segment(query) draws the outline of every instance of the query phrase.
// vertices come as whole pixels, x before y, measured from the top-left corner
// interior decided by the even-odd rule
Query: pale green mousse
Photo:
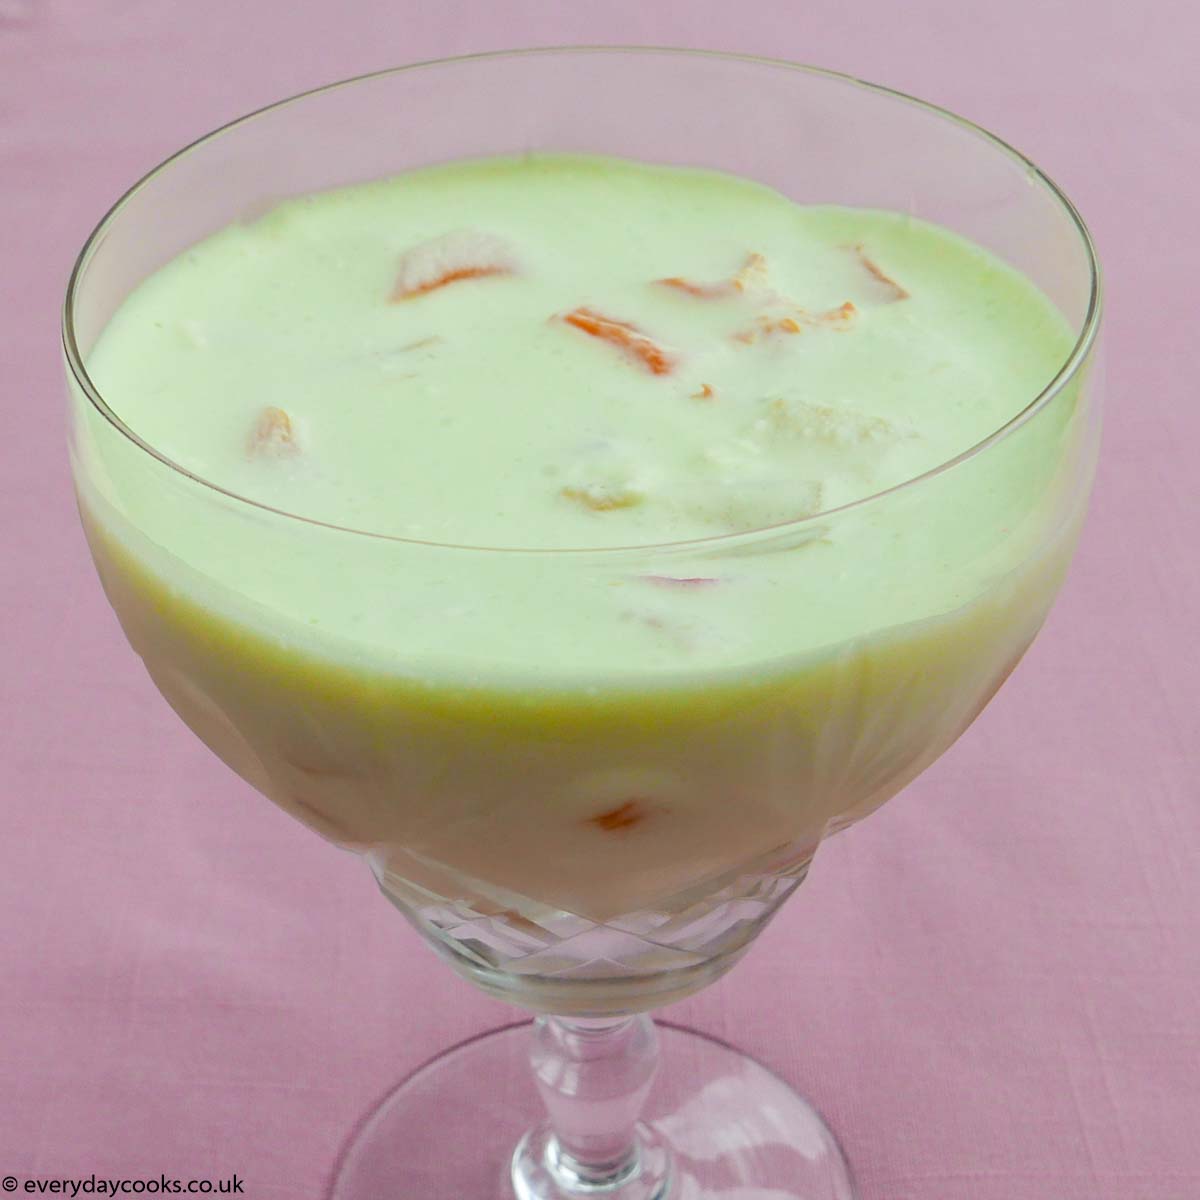
[[[797,205],[759,184],[722,174],[567,155],[455,163],[285,203],[260,219],[217,232],[145,281],[120,308],[87,361],[90,374],[116,413],[142,439],[198,477],[272,508],[341,527],[421,541],[474,547],[593,548],[656,545],[746,531],[828,511],[904,482],[962,453],[1015,417],[1054,376],[1073,340],[1061,316],[1027,280],[963,238],[901,214]],[[1025,513],[1052,474],[1058,423],[1024,448],[942,487],[936,523],[898,503],[864,515],[875,538],[868,554],[850,529],[802,529],[803,561],[623,568],[542,586],[546,563],[522,558],[503,567],[461,554],[410,571],[383,597],[375,568],[384,552],[352,545],[354,538],[310,537],[303,554],[328,559],[302,586],[264,552],[259,529],[198,503],[179,513],[122,450],[101,456],[113,499],[134,526],[177,560],[271,613],[398,669],[528,667],[536,644],[539,674],[720,666],[793,654],[960,606],[1025,550],[992,555],[980,528]],[[423,254],[467,254],[476,243],[503,259],[503,269],[397,298],[398,278],[422,278]],[[670,363],[658,373],[637,353],[566,320],[580,309],[634,326]],[[518,609],[487,600],[494,572],[529,580]],[[254,436],[267,409],[288,414],[285,442]],[[674,587],[647,574],[723,583]]]
[[[975,717],[1032,640],[1059,584],[1081,514],[1088,439],[1075,383],[984,450],[944,467],[1027,409],[1069,357],[1072,337],[1062,318],[1028,280],[954,234],[899,214],[798,206],[758,184],[716,173],[574,157],[540,156],[453,164],[286,203],[260,219],[215,233],[146,280],[122,304],[86,361],[99,392],[136,438],[183,469],[162,464],[76,392],[75,476],[93,553],[115,611],[162,693],[216,753],[279,804],[338,843],[368,852],[385,889],[409,914],[466,910],[553,927],[563,914],[595,922],[644,910],[692,921],[700,898],[759,894],[762,878],[799,879],[822,836],[871,812],[936,758]],[[531,1007],[601,1013],[630,1003],[602,982],[580,994],[511,985]],[[568,969],[553,948],[505,969],[539,979]],[[663,947],[652,939],[646,971],[666,970]]]

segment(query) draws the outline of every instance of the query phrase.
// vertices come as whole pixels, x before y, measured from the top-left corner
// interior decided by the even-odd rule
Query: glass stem
[[[534,1024],[530,1058],[535,1080],[549,1115],[542,1161],[563,1196],[666,1196],[670,1168],[656,1147],[652,1132],[639,1125],[639,1117],[658,1068],[658,1037],[652,1020],[646,1015],[605,1019],[538,1018]]]

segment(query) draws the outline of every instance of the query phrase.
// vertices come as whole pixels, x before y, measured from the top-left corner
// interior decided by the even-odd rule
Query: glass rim
[[[308,89],[242,114],[185,144],[142,175],[118,197],[85,240],[70,272],[61,315],[62,347],[71,375],[92,406],[122,437],[170,470],[234,502],[290,520],[336,532],[431,549],[513,554],[599,556],[657,552],[706,553],[779,537],[795,531],[817,530],[830,520],[902,492],[909,491],[982,454],[1016,432],[1051,403],[1079,373],[1097,340],[1103,304],[1102,274],[1094,240],[1078,209],[1059,185],[1026,155],[986,128],[950,110],[907,93],[833,69],[764,56],[727,51],[666,46],[585,44],[494,50],[426,60],[364,73]],[[436,542],[343,525],[295,513],[243,495],[195,473],[142,438],[112,410],[89,375],[75,336],[75,306],[85,271],[111,225],[137,193],[180,160],[243,124],[302,100],[372,80],[413,71],[495,59],[571,55],[662,55],[716,59],[793,71],[846,84],[910,105],[956,125],[981,139],[1029,171],[1069,217],[1084,251],[1089,275],[1088,305],[1074,344],[1052,378],[1022,409],[975,444],[913,477],[847,503],[826,510],[756,528],[668,542],[596,547],[537,547],[477,545]]]

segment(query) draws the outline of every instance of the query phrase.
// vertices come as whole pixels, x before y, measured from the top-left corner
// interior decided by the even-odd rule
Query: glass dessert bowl
[[[561,1197],[849,1197],[853,1186],[836,1142],[811,1108],[768,1071],[714,1040],[667,1027],[668,1070],[643,1113],[657,1069],[659,1036],[645,1012],[693,993],[728,972],[804,876],[822,839],[870,813],[931,764],[977,716],[1035,637],[1062,580],[1083,518],[1099,440],[1098,388],[1090,366],[1099,320],[1099,272],[1088,233],[1068,200],[1023,157],[977,127],[915,100],[825,71],[733,56],[661,50],[576,49],[488,55],[390,71],[309,93],[240,120],[180,152],[126,193],[87,242],[70,281],[64,318],[74,473],[84,527],[108,598],[160,691],[198,736],[247,781],[330,841],[364,855],[385,895],[458,973],[493,994],[541,1015],[533,1026],[499,1031],[448,1052],[399,1086],[347,1146],[331,1188],[338,1200],[381,1195]],[[849,502],[697,537],[576,547],[527,544],[521,527],[484,545],[433,541],[266,502],[211,477],[122,418],[122,396],[98,383],[93,351],[118,310],[147,277],[224,226],[251,226],[282,201],[450,160],[529,152],[598,155],[725,171],[770,185],[797,203],[889,210],[952,229],[1030,280],[1063,319],[1062,351],[1008,417],[950,458]],[[881,305],[910,295],[870,258],[860,258]],[[203,335],[183,322],[171,335],[181,376]],[[293,428],[285,412],[266,431],[270,445],[290,455]],[[1020,374],[1021,346],[1000,369]]]

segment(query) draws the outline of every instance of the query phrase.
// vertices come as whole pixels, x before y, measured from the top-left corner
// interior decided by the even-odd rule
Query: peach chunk
[[[269,405],[262,410],[250,433],[247,443],[247,454],[252,457],[284,458],[298,455],[301,449],[292,420],[283,409]]]
[[[850,327],[858,311],[853,302],[847,301],[836,308],[817,313],[812,313],[796,307],[791,313],[780,316],[760,315],[752,326],[731,334],[732,339],[745,344],[754,344],[761,337],[768,337],[778,334],[794,335],[811,328],[828,328],[838,331],[844,331]]]
[[[887,289],[892,301],[901,301],[911,297],[911,293],[887,273],[871,258],[866,254],[863,244],[859,243],[847,248],[857,257],[864,270],[877,282]]]
[[[496,236],[469,230],[463,230],[446,234],[412,247],[401,256],[393,289],[389,298],[392,304],[423,295],[458,281],[516,274],[518,266],[516,255],[506,241]]]
[[[750,253],[741,268],[729,278],[710,283],[699,283],[679,276],[663,278],[653,281],[658,285],[672,288],[700,299],[720,299],[744,293],[752,284],[765,284],[766,272],[766,259],[761,253]]]
[[[586,823],[606,832],[617,832],[626,830],[640,823],[647,815],[644,803],[635,797],[616,807],[587,819]]]
[[[640,492],[629,488],[594,485],[585,488],[568,486],[561,489],[561,495],[596,512],[603,512],[634,507],[642,502],[643,497]]]
[[[633,324],[608,317],[588,307],[579,307],[561,317],[565,322],[587,334],[609,343],[656,375],[670,374],[676,364],[675,356],[655,342]]]

